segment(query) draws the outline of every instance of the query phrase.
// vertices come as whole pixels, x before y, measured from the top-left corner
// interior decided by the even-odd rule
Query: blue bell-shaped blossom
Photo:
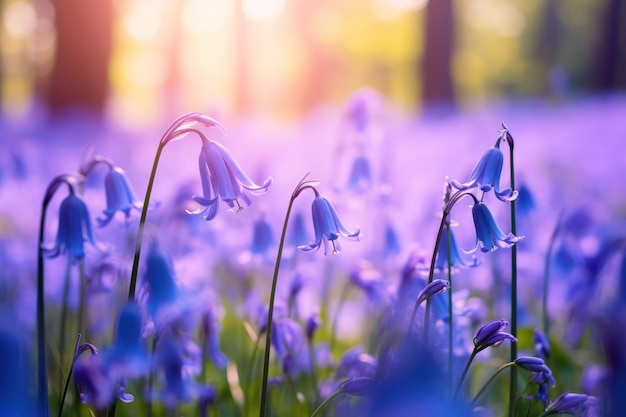
[[[44,248],[45,254],[50,257],[55,257],[69,251],[69,256],[74,260],[79,259],[83,259],[85,255],[84,244],[87,241],[93,245],[98,247],[93,235],[90,216],[86,205],[82,199],[72,192],[62,202],[60,206],[59,217],[59,224],[55,243],[53,247],[48,249]]]
[[[451,272],[455,272],[457,268],[461,268],[474,267],[478,265],[478,261],[474,256],[470,262],[463,259],[461,255],[452,230],[449,230],[449,233],[445,231],[442,234],[440,243],[438,249],[435,265],[436,270],[446,272],[449,264],[451,268]],[[448,246],[449,244],[450,251],[449,255],[450,260],[448,262]],[[449,243],[448,242],[448,235],[450,236]]]
[[[332,204],[324,197],[317,195],[312,204],[312,215],[315,234],[315,239],[304,245],[297,247],[306,252],[318,250],[322,242],[324,246],[324,254],[327,255],[329,251],[329,241],[332,245],[332,253],[339,253],[341,249],[338,239],[341,236],[347,239],[358,241],[363,237],[358,227],[353,231],[348,230],[343,224]]]
[[[259,255],[265,255],[272,247],[274,243],[274,235],[271,226],[264,217],[260,217],[254,224],[253,229],[253,237],[251,246],[250,250],[252,254]]]
[[[477,239],[476,246],[470,252],[475,251],[479,246],[482,252],[488,252],[493,251],[499,248],[507,248],[512,246],[524,238],[521,236],[516,236],[511,233],[507,234],[501,231],[486,204],[482,202],[477,202],[472,208],[472,213],[476,231]]]
[[[148,312],[157,325],[159,324],[168,309],[175,306],[180,297],[179,289],[175,281],[174,270],[170,259],[167,253],[162,249],[158,243],[154,242],[150,247],[146,261],[146,266],[142,281],[145,283],[146,301]]]
[[[356,193],[362,193],[368,190],[372,184],[372,174],[369,160],[363,155],[359,155],[354,159],[347,184],[347,188]]]
[[[311,368],[310,355],[308,351],[307,341],[304,330],[300,324],[290,318],[283,317],[273,321],[271,342],[275,350],[276,355],[279,357],[284,373],[292,377],[296,377],[303,372],[310,372]]]
[[[126,222],[129,223],[130,215],[132,209],[140,210],[143,204],[138,200],[127,176],[124,170],[118,167],[111,167],[104,180],[105,186],[107,208],[103,211],[104,217],[98,217],[97,220],[100,227],[106,226],[112,219],[117,211],[124,213],[126,218]]]
[[[203,192],[203,197],[196,196],[192,198],[204,208],[189,213],[196,214],[203,214],[207,221],[214,218],[218,210],[218,198],[222,199],[234,211],[239,211],[251,203],[249,195],[257,195],[266,192],[272,183],[272,178],[268,177],[260,186],[254,183],[240,167],[230,152],[222,145],[217,142],[202,137],[203,144],[199,158],[199,168]]]
[[[465,183],[460,183],[455,180],[451,180],[450,184],[458,190],[465,190],[478,187],[482,192],[488,192],[493,188],[497,198],[502,201],[513,201],[517,196],[518,192],[509,188],[500,191],[500,178],[503,165],[504,156],[499,147],[500,143],[499,138],[495,146],[487,150],[478,163],[472,171],[468,179]]]
[[[210,358],[217,368],[223,369],[226,366],[228,359],[220,349],[219,344],[219,339],[220,325],[219,320],[216,316],[213,308],[209,306],[202,315],[202,328],[206,345],[205,347],[206,348]]]

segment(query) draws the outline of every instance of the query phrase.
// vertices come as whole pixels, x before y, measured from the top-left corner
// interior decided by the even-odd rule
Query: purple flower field
[[[0,236],[1,334],[0,416],[123,416],[542,416],[572,414],[585,417],[626,415],[626,229],[626,150],[626,97],[618,95],[581,98],[566,102],[535,101],[502,103],[445,114],[406,114],[372,89],[356,90],[341,106],[324,106],[292,122],[224,115],[211,108],[185,115],[171,114],[148,126],[128,125],[116,120],[97,121],[78,113],[51,124],[37,111],[21,119],[0,120]]]

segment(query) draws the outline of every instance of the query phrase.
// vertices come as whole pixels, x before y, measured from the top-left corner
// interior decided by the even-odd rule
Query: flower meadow
[[[626,416],[626,309],[626,197],[622,184],[626,163],[621,141],[626,136],[626,100],[619,96],[581,99],[566,103],[517,103],[449,114],[407,115],[370,88],[355,91],[341,106],[324,106],[294,122],[276,123],[260,118],[222,115],[218,110],[170,116],[141,129],[76,114],[50,127],[36,115],[21,121],[2,121],[3,146],[0,150],[0,255],[2,295],[0,323],[1,376],[0,416],[427,416]]]

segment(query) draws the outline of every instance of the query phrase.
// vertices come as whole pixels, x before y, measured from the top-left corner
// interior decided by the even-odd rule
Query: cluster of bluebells
[[[98,155],[88,158],[75,173],[55,177],[46,190],[39,250],[40,255],[37,315],[38,384],[30,384],[30,366],[19,361],[8,369],[20,382],[38,387],[37,406],[31,393],[17,392],[4,380],[3,412],[49,415],[47,390],[50,386],[61,416],[70,412],[64,402],[83,402],[94,415],[128,415],[139,409],[147,415],[176,414],[194,405],[202,416],[229,409],[236,414],[282,414],[320,415],[332,407],[335,414],[369,416],[439,415],[444,416],[498,415],[509,400],[531,417],[566,414],[594,417],[622,410],[616,389],[623,386],[624,356],[605,322],[599,331],[611,370],[603,370],[592,395],[554,391],[565,378],[554,357],[554,335],[546,324],[527,341],[528,332],[518,334],[513,319],[496,319],[502,312],[489,309],[494,301],[477,296],[481,291],[460,283],[468,269],[485,265],[482,257],[514,247],[525,238],[514,231],[504,232],[492,211],[502,207],[532,211],[532,197],[527,189],[500,186],[505,157],[500,146],[507,144],[512,156],[513,138],[504,125],[493,147],[487,149],[464,182],[452,179],[445,182],[441,223],[432,251],[412,247],[402,268],[392,267],[390,260],[406,254],[393,216],[380,216],[382,253],[324,258],[325,268],[318,269],[312,253],[323,247],[325,256],[342,252],[341,240],[362,241],[364,234],[342,215],[352,207],[330,193],[322,196],[320,183],[304,177],[291,193],[282,234],[276,234],[269,210],[257,215],[251,225],[251,241],[245,254],[232,262],[224,252],[215,254],[191,239],[181,248],[159,228],[171,215],[158,203],[149,203],[159,159],[169,143],[192,136],[200,139],[198,195],[188,192],[189,206],[179,209],[199,219],[192,227],[206,227],[219,248],[224,231],[218,219],[220,204],[236,213],[251,205],[254,197],[267,194],[274,183],[272,176],[255,183],[224,145],[209,136],[212,127],[225,136],[224,129],[216,120],[196,112],[178,118],[161,138],[145,198],[139,201],[127,173],[110,159]],[[594,246],[579,218],[562,222],[555,258],[560,269],[577,272],[570,318],[576,323],[564,331],[574,342],[586,342],[573,326],[590,323],[590,300],[580,295],[587,291],[600,294],[599,278],[619,262],[621,279],[626,276],[625,245],[618,237]],[[367,147],[377,138],[375,114],[380,97],[370,90],[360,90],[347,102],[344,121],[356,152],[343,189],[351,199],[387,204]],[[68,260],[63,292],[68,293],[77,274],[80,290],[78,312],[64,293],[59,312],[62,322],[46,333],[46,323],[55,322],[57,310],[44,311],[44,279],[54,275],[44,269],[44,262],[67,255]],[[519,370],[527,385],[499,401],[483,395],[497,376],[505,369]],[[456,221],[461,201],[471,201],[473,248],[465,252],[459,247]],[[104,208],[93,228],[91,195],[83,191],[89,177],[103,169]],[[64,186],[68,191],[58,206],[58,221],[54,243],[45,243],[46,208]],[[0,348],[9,356],[29,357],[22,343],[0,326]],[[269,283],[267,261],[277,251],[269,305],[263,301]],[[290,210],[305,195],[311,197],[310,216]],[[535,349],[503,360],[503,347],[530,346]],[[616,313],[626,296],[624,278],[618,295],[609,310]],[[70,361],[64,353],[77,334],[88,342],[76,344]],[[60,352],[56,361],[46,366],[47,345]],[[121,248],[101,237],[124,233]],[[66,401],[67,385],[75,384],[77,397]],[[534,320],[531,309],[523,306],[525,325]],[[369,333],[372,338],[357,343],[352,335]],[[103,275],[116,275],[112,284],[102,285]],[[196,255],[203,258],[202,266],[189,267]],[[118,216],[125,227],[112,230]],[[262,264],[245,262],[256,257],[265,259]],[[87,281],[99,292],[84,291]],[[113,328],[110,335],[94,324]],[[505,274],[494,261],[494,274]],[[220,283],[198,284],[191,278]],[[394,274],[400,279],[397,285],[389,283]],[[132,267],[123,266],[134,255]],[[366,233],[375,237],[370,223]],[[74,313],[80,320],[65,320]]]

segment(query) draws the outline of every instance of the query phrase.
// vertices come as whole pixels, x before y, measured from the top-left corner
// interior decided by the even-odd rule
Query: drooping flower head
[[[261,185],[254,183],[241,168],[232,155],[224,146],[215,141],[207,139],[204,135],[201,135],[202,147],[199,159],[199,167],[203,193],[203,197],[193,196],[194,201],[204,207],[191,213],[196,214],[203,214],[207,221],[213,219],[217,213],[219,197],[234,211],[239,211],[251,204],[250,195],[258,195],[266,192],[272,183],[272,177],[268,177]]]
[[[347,183],[347,188],[356,193],[362,193],[367,191],[372,185],[372,171],[369,159],[364,155],[359,155],[354,159]]]
[[[504,157],[500,147],[502,136],[496,142],[496,144],[485,152],[478,163],[472,171],[468,179],[465,183],[460,183],[455,180],[451,180],[450,184],[458,190],[465,190],[474,188],[478,188],[484,192],[489,192],[492,188],[497,198],[502,201],[511,201],[515,199],[518,193],[510,188],[500,191],[500,179]]]
[[[475,251],[479,246],[482,252],[488,252],[493,251],[499,248],[509,248],[524,238],[521,236],[516,236],[511,233],[505,234],[497,225],[494,218],[486,204],[482,202],[476,202],[472,208],[472,213],[476,230],[477,240],[476,246],[470,252]]]
[[[348,230],[344,225],[330,201],[316,192],[316,196],[312,204],[312,215],[315,234],[315,238],[306,244],[297,247],[306,252],[318,250],[323,242],[325,255],[329,254],[329,242],[332,246],[332,253],[339,253],[341,249],[338,239],[340,236],[346,239],[358,241],[363,237],[358,227],[353,231]]]
[[[142,204],[137,198],[135,193],[125,172],[122,168],[115,166],[111,166],[105,177],[105,187],[107,208],[103,211],[104,217],[98,217],[97,220],[100,227],[106,226],[118,211],[124,213],[127,223],[129,222],[132,209],[141,210]]]
[[[50,257],[56,257],[67,252],[73,260],[83,259],[85,255],[84,243],[89,242],[96,247],[99,247],[92,232],[91,219],[87,207],[84,201],[74,193],[73,188],[71,192],[63,201],[60,206],[59,217],[59,224],[55,243],[52,248],[44,248],[45,254]]]
[[[503,331],[508,325],[508,321],[499,319],[492,321],[486,324],[479,329],[474,340],[475,350],[478,352],[490,347],[499,347],[505,340],[509,340],[512,342],[517,342],[517,339],[512,335]]]
[[[474,267],[478,265],[477,258],[473,257],[470,262],[463,259],[460,253],[453,231],[451,229],[442,233],[441,240],[438,249],[435,265],[435,269],[439,271],[447,272],[448,266],[450,264],[451,273],[457,272],[457,268],[463,268]],[[449,250],[449,257],[448,254],[448,248]]]

